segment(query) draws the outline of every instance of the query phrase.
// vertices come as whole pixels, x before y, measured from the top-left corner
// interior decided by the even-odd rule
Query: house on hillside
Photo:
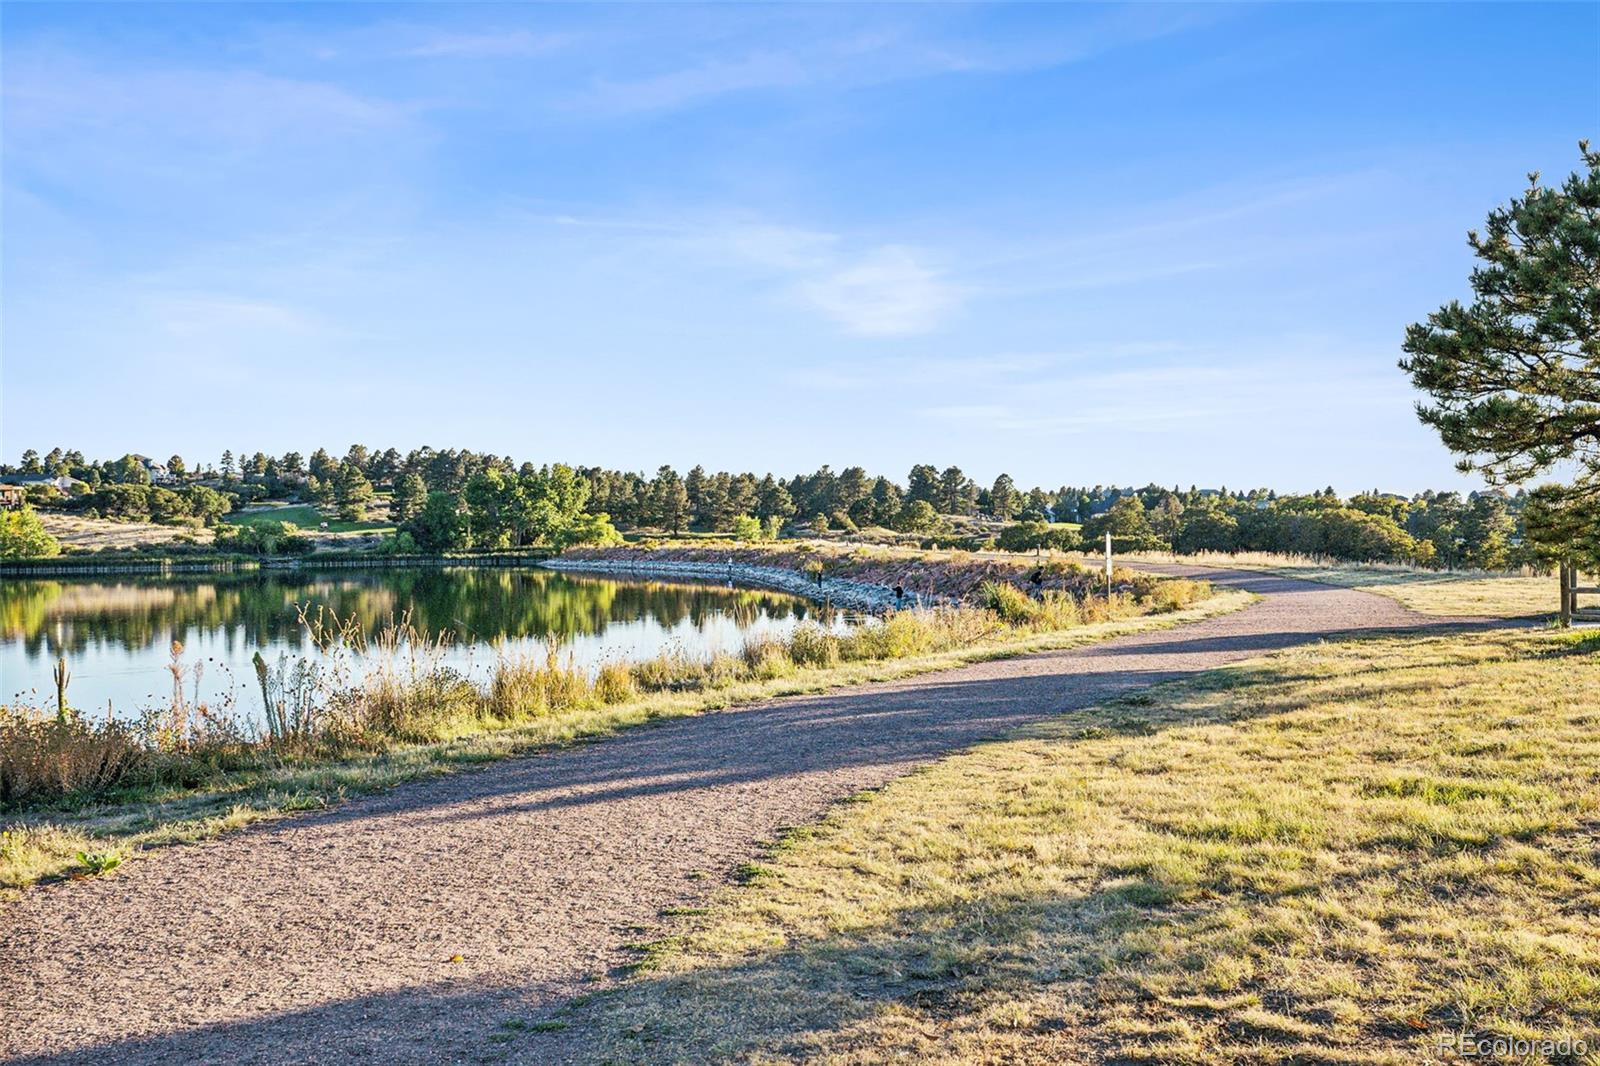
[[[23,490],[37,486],[51,487],[64,494],[70,494],[76,485],[87,487],[86,483],[66,475],[30,474],[12,474],[0,476],[0,485],[13,487]]]
[[[132,458],[141,464],[154,484],[165,484],[174,481],[167,466],[140,454],[132,454]]]
[[[12,484],[0,484],[0,510],[17,510],[25,506],[26,500],[26,492],[21,486]]]

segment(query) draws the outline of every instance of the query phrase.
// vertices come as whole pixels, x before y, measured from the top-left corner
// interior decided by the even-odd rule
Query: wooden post
[[[1560,567],[1560,593],[1559,624],[1564,628],[1571,626],[1573,602],[1575,598],[1572,589],[1575,584],[1573,570],[1570,564],[1563,562]]]
[[[1105,566],[1106,594],[1108,605],[1110,601],[1112,588],[1113,558],[1112,553],[1112,535],[1108,530],[1105,535]]]

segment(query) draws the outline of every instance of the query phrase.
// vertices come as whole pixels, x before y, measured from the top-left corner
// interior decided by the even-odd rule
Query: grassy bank
[[[791,834],[675,943],[657,946],[644,972],[571,1019],[596,1028],[596,1060],[922,1062],[1399,1063],[1456,1060],[1440,1046],[1463,1032],[1531,1040],[1588,1036],[1589,1056],[1513,1056],[1514,1061],[1600,1062],[1600,668],[1600,638],[1505,630],[1497,633],[1372,640],[1304,648],[1067,715],[1012,741],[982,745],[836,808],[822,823]]]
[[[384,668],[328,676],[304,699],[294,662],[268,669],[267,687],[283,713],[273,740],[257,740],[177,696],[136,731],[86,723],[59,727],[47,713],[12,710],[0,746],[0,802],[10,808],[0,849],[0,888],[15,890],[37,880],[94,868],[97,856],[122,857],[145,847],[197,839],[264,817],[318,807],[414,778],[648,722],[774,697],[908,675],[992,657],[1067,647],[1139,630],[1166,627],[1243,606],[1250,598],[1237,592],[1198,601],[1209,592],[1202,584],[1163,582],[1146,599],[1124,596],[1078,603],[1047,597],[1043,604],[998,591],[993,607],[904,613],[843,635],[805,626],[787,642],[763,641],[704,663],[670,656],[635,664],[613,664],[592,678],[557,659],[502,659],[482,684],[436,669],[421,640],[395,635],[378,638]],[[108,760],[118,762],[115,778],[104,779]]]

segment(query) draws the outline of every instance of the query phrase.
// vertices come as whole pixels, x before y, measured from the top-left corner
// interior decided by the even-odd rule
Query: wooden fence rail
[[[1564,563],[1560,569],[1560,622],[1564,627],[1576,622],[1591,622],[1600,623],[1600,604],[1585,606],[1580,604],[1579,596],[1600,596],[1600,585],[1582,585],[1582,576],[1576,566]]]

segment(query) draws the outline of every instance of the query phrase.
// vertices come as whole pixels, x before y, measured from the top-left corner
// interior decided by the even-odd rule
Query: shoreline
[[[878,584],[825,576],[820,586],[812,576],[788,568],[760,566],[729,561],[720,563],[677,560],[571,559],[557,557],[536,562],[534,566],[559,572],[588,573],[620,576],[689,578],[729,583],[791,594],[825,606],[874,614],[901,609],[940,605],[945,601],[909,592],[897,598],[892,588]]]

